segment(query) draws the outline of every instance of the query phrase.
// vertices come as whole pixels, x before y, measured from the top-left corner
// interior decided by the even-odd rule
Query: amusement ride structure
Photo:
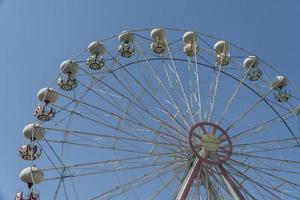
[[[145,29],[125,31],[105,39],[90,43],[86,49],[75,56],[61,63],[58,75],[52,83],[38,91],[37,96],[39,102],[34,112],[34,120],[24,128],[23,133],[28,142],[20,147],[19,154],[29,165],[20,172],[20,179],[27,184],[27,190],[16,194],[15,200],[64,199],[121,199],[132,200],[136,199],[213,200],[261,200],[300,199],[300,176],[299,137],[300,89],[277,69],[265,62],[259,57],[226,40],[207,34],[186,30],[166,28]]]

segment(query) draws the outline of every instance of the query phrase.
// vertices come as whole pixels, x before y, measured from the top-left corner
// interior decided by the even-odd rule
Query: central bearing
[[[209,122],[199,122],[193,126],[190,130],[188,137],[188,142],[190,147],[194,154],[200,158],[203,161],[209,164],[218,165],[224,163],[229,160],[232,153],[232,144],[231,140],[229,136],[224,129],[222,129],[219,125]]]
[[[212,152],[216,152],[218,149],[220,145],[220,141],[219,140],[216,136],[212,135],[203,135],[201,138],[201,140],[203,144],[203,146],[207,151]]]

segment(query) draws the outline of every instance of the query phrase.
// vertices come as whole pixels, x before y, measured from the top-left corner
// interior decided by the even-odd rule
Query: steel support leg
[[[188,173],[182,184],[180,189],[176,196],[175,200],[186,200],[187,197],[193,183],[195,178],[196,178],[198,173],[199,173],[202,162],[203,161],[198,158],[198,157],[194,160],[193,164]]]
[[[219,167],[221,174],[223,180],[230,193],[234,200],[246,200],[245,198],[240,191],[240,190],[233,179],[230,176],[222,165],[219,165]]]

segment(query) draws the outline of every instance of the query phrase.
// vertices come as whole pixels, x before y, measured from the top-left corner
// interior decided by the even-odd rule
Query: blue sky
[[[0,7],[0,89],[1,93],[0,104],[0,121],[1,131],[0,148],[1,156],[0,175],[1,179],[0,190],[3,195],[0,199],[11,199],[15,191],[22,187],[18,177],[20,169],[26,165],[17,155],[17,147],[25,141],[22,135],[22,128],[29,122],[33,120],[32,112],[37,103],[36,94],[37,90],[52,81],[58,72],[60,63],[77,52],[85,48],[90,41],[104,38],[127,29],[163,26],[195,30],[215,35],[229,40],[260,56],[283,72],[294,82],[300,85],[299,76],[300,72],[298,60],[300,49],[299,37],[300,33],[299,23],[300,1],[296,0],[211,0],[186,0],[182,1],[176,0],[170,1],[154,0],[150,1],[134,0],[111,0],[107,1],[85,0],[63,0],[59,1],[33,0],[1,0]]]

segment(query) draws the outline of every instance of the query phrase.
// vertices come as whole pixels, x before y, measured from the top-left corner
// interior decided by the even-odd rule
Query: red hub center
[[[201,122],[196,124],[191,128],[188,136],[188,140],[190,147],[196,156],[203,161],[209,164],[218,165],[226,162],[230,157],[232,153],[232,143],[229,136],[224,129],[222,129],[219,125],[209,122]]]

